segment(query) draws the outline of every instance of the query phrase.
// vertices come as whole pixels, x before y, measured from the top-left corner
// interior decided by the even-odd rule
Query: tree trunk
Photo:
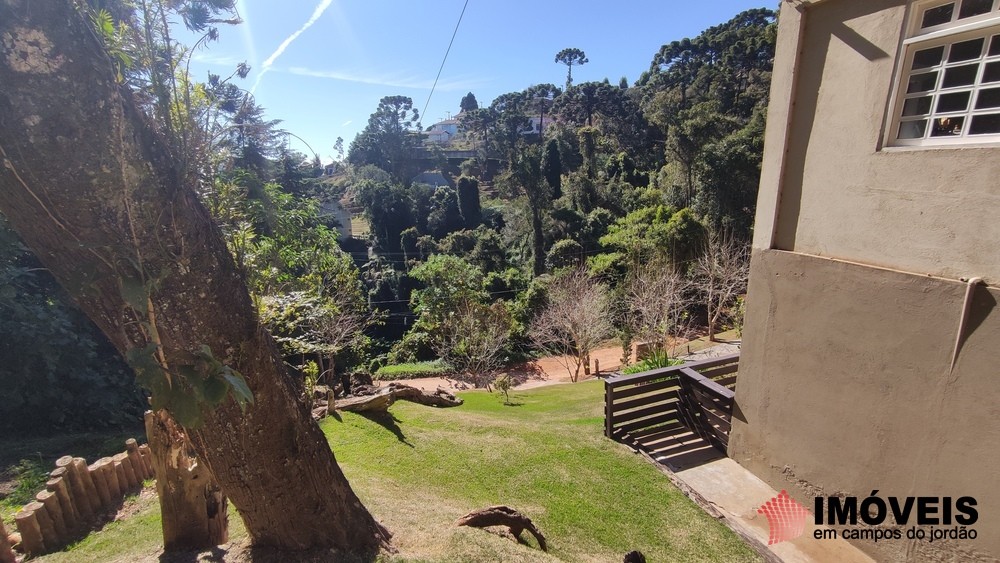
[[[202,407],[203,425],[186,430],[198,457],[205,462],[243,518],[253,543],[288,549],[329,548],[353,552],[371,552],[388,543],[388,532],[373,519],[354,494],[301,396],[301,390],[287,374],[273,339],[260,327],[245,286],[220,233],[193,190],[198,179],[183,176],[162,137],[149,125],[128,92],[116,85],[114,69],[85,16],[77,12],[70,0],[3,0],[0,7],[0,209],[26,243],[123,355],[150,342],[140,321],[155,321],[159,360],[166,365],[191,365],[199,349],[207,346],[221,362],[243,374],[256,402],[244,412],[229,398],[214,410]],[[138,279],[148,293],[149,315],[138,317],[125,290]]]
[[[0,563],[15,563],[16,559],[11,547],[11,545],[8,539],[8,534],[1,520],[0,523]]]
[[[146,431],[150,446],[160,506],[165,551],[200,551],[228,542],[227,502],[213,477],[204,465],[199,463],[181,429],[164,411],[153,412],[147,411],[145,418]]]

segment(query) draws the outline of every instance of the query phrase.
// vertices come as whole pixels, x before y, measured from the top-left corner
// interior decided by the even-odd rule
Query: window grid
[[[911,36],[905,43],[906,51],[891,133],[895,145],[939,145],[966,142],[1000,142],[1000,16],[1000,0],[954,0],[924,4],[915,14],[911,26]],[[988,25],[987,29],[947,34],[948,29],[973,20],[980,22],[978,26]],[[935,38],[922,41],[920,35],[935,33]]]

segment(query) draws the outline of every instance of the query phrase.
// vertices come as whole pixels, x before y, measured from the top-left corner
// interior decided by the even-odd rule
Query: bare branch
[[[509,341],[512,321],[502,303],[495,303],[491,306],[473,301],[464,301],[458,305],[455,311],[449,313],[442,324],[439,334],[433,345],[436,353],[453,367],[462,378],[477,386],[487,386],[496,374],[503,366],[504,354]]]
[[[571,380],[575,383],[579,377],[580,369],[589,358],[590,352],[613,333],[610,317],[609,295],[607,287],[591,278],[584,270],[578,269],[558,278],[548,287],[548,303],[532,323],[529,336],[537,347],[556,356],[558,361],[566,368]]]
[[[691,329],[691,317],[689,313],[693,301],[690,281],[686,279],[673,268],[666,264],[653,263],[643,266],[634,273],[627,282],[627,303],[632,316],[629,320],[634,331],[643,341],[655,343],[672,357],[677,343],[689,336]]]
[[[693,269],[694,278],[707,309],[708,319],[709,339],[714,340],[715,328],[725,310],[740,294],[745,293],[749,274],[749,252],[747,247],[732,239],[725,238],[714,234],[710,239],[705,253],[696,262]]]

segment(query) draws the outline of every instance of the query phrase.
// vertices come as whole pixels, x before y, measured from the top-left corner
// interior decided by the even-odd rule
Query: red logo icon
[[[782,490],[779,494],[762,505],[757,512],[767,518],[769,526],[769,538],[768,545],[771,545],[796,538],[803,534],[806,521],[809,516],[808,510],[799,503],[790,497],[786,491]]]

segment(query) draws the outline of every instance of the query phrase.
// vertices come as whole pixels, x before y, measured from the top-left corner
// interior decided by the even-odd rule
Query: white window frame
[[[1000,0],[994,0],[989,13],[957,20],[962,0],[929,0],[915,3],[911,7],[901,48],[901,63],[898,67],[889,123],[886,133],[886,147],[937,147],[959,145],[1000,143],[1000,133],[969,135],[973,115],[1000,114],[1000,108],[974,109],[979,91],[1000,87],[1000,82],[992,82],[984,87],[981,82],[987,63],[1000,62],[1000,55],[987,56],[992,35],[1000,35]],[[911,76],[929,69],[921,69],[915,73],[912,69],[913,59],[916,52],[931,48],[950,45],[984,36],[983,52],[979,59],[976,79],[972,85],[945,89],[941,87],[948,54],[950,50],[946,48],[938,67],[936,83],[932,90],[911,97],[932,96],[929,113],[925,115],[926,124],[923,138],[903,139],[898,138],[901,123],[912,120],[901,116],[908,96],[906,91]],[[936,109],[939,95],[970,91],[970,98],[965,112],[938,113]],[[934,120],[939,117],[965,117],[961,135],[930,137]],[[926,11],[947,4],[955,4],[951,22],[921,29],[922,18]],[[949,64],[956,66],[972,64],[973,60]]]

